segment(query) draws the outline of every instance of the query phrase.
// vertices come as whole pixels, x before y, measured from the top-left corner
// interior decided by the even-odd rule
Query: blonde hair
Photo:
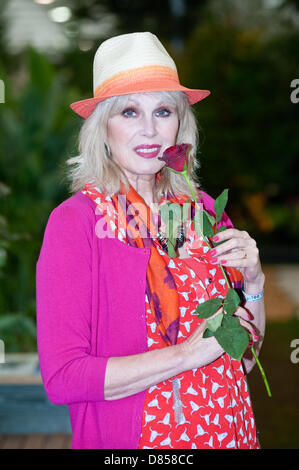
[[[71,193],[79,192],[86,183],[93,182],[105,194],[111,196],[119,192],[121,180],[129,190],[129,183],[121,168],[111,157],[107,148],[107,122],[110,117],[123,110],[132,95],[125,95],[109,98],[99,103],[93,112],[84,122],[79,133],[79,155],[68,159],[65,163],[71,167],[65,177],[70,180],[69,188]],[[157,92],[151,94],[158,95],[168,104],[176,108],[180,122],[176,144],[187,143],[192,145],[189,155],[188,173],[194,190],[198,185],[196,178],[196,173],[200,165],[196,157],[196,153],[198,142],[198,127],[193,110],[189,104],[187,96],[182,92]],[[160,172],[161,176],[156,189],[156,195],[159,201],[162,195],[168,193],[172,196],[186,194],[192,198],[192,193],[184,178],[163,167]]]

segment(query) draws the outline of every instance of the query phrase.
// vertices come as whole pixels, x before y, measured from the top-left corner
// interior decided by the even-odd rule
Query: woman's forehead
[[[121,100],[120,99],[121,104],[126,104],[130,102],[137,104],[154,103],[155,105],[164,104],[170,104],[175,106],[175,99],[167,93],[165,92],[147,92],[145,93],[137,93],[123,96]]]
[[[159,106],[162,104],[168,104],[172,103],[172,101],[160,95],[161,96],[141,96],[133,95],[135,96],[131,97],[127,100],[127,103],[133,103],[137,105],[144,106],[142,105],[148,106],[152,105],[153,106]]]
[[[123,110],[123,108],[129,105],[133,105],[138,106],[151,104],[149,100],[144,100],[143,97],[150,98],[148,97],[155,98],[156,101],[153,101],[155,107],[163,105],[166,106],[170,106],[175,109],[179,110],[179,100],[183,98],[180,96],[181,92],[147,92],[143,93],[139,93],[124,95],[119,96],[114,98],[111,106],[108,118],[113,116]]]

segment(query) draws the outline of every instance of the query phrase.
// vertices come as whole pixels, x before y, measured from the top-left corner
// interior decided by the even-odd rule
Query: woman
[[[94,97],[71,105],[72,109],[86,119],[80,133],[80,156],[69,160],[74,166],[70,173],[73,195],[53,210],[49,218],[37,266],[37,327],[40,368],[47,395],[54,404],[68,404],[73,435],[72,448],[259,448],[245,374],[254,366],[254,358],[247,352],[241,363],[226,354],[214,337],[203,338],[206,322],[194,316],[194,308],[201,302],[213,297],[224,297],[227,290],[220,267],[224,263],[234,288],[239,286],[236,281],[242,272],[246,302],[235,311],[241,323],[252,335],[257,353],[261,347],[265,318],[263,299],[264,278],[255,241],[245,232],[235,229],[226,214],[220,222],[228,228],[217,236],[224,242],[211,252],[194,231],[190,222],[184,224],[176,245],[178,257],[169,259],[164,241],[158,233],[160,229],[159,207],[171,200],[182,204],[193,195],[182,177],[169,171],[161,157],[166,148],[184,142],[192,145],[188,171],[191,178],[196,165],[195,159],[197,136],[196,124],[190,105],[208,96],[208,90],[190,90],[180,85],[174,62],[155,36],[147,32],[117,36],[102,43],[94,58]],[[196,182],[192,180],[200,202],[213,214],[213,198],[196,188]]]

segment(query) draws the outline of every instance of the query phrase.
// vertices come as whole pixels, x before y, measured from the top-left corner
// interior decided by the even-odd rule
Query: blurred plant
[[[257,241],[267,245],[297,244],[299,233],[297,176],[299,172],[298,148],[299,144],[298,122],[299,106],[290,101],[290,81],[298,75],[294,57],[299,45],[298,27],[277,10],[272,9],[271,14],[263,12],[263,23],[254,20],[259,13],[246,1],[246,9],[252,9],[250,20],[245,16],[238,17],[238,11],[234,7],[233,16],[222,7],[223,2],[217,1],[220,18],[212,11],[210,1],[202,11],[201,20],[191,33],[186,45],[184,53],[177,62],[182,82],[191,87],[200,87],[211,90],[211,96],[195,107],[199,122],[204,124],[205,146],[200,156],[201,167],[198,176],[202,189],[209,193],[217,193],[219,187],[231,187],[231,215],[239,228],[253,233]],[[284,217],[284,224],[279,224],[276,213],[292,213],[292,217]],[[234,2],[235,7],[239,6],[242,11],[243,2]],[[281,26],[276,29],[272,27],[274,23]],[[258,207],[252,211],[252,202]]]
[[[21,312],[17,314],[11,312],[7,313],[0,312],[0,337],[5,343],[6,352],[12,352],[20,350],[18,349],[32,351],[32,342],[36,340],[35,322],[30,318],[28,318]],[[13,246],[13,242],[26,238],[23,234],[13,233],[9,230],[8,224],[6,218],[0,213],[0,280],[5,277],[4,268],[8,258],[7,253],[10,247]],[[10,188],[0,181],[0,199],[6,197],[10,192]]]
[[[1,276],[2,268],[4,267],[7,257],[7,249],[9,241],[11,235],[8,231],[7,226],[7,221],[5,217],[1,214],[0,215],[0,278]],[[8,194],[9,190],[8,186],[0,182],[0,198],[1,198]]]
[[[251,217],[255,222],[258,228],[262,232],[273,232],[274,224],[273,220],[268,213],[266,209],[268,199],[266,194],[260,191],[252,194],[244,194],[244,204],[248,211]]]
[[[17,352],[32,352],[36,351],[36,328],[35,323],[32,318],[30,318],[22,312],[17,313],[13,312],[1,313],[0,318],[0,338],[4,341],[6,353]]]
[[[0,213],[0,279],[3,274],[3,269],[6,263],[7,259],[7,251],[10,245],[10,242],[22,239],[25,235],[14,233],[12,233],[9,229],[6,217]],[[6,197],[10,192],[10,188],[6,185],[0,181],[0,199]]]
[[[36,341],[32,334],[32,328],[35,323],[35,269],[45,227],[52,209],[68,196],[67,189],[65,184],[63,163],[75,145],[72,139],[79,123],[69,108],[69,104],[80,97],[72,87],[68,88],[64,74],[55,72],[55,68],[48,60],[32,49],[28,49],[24,57],[23,72],[18,74],[18,87],[13,88],[16,83],[16,77],[5,77],[6,89],[6,102],[2,105],[0,117],[0,181],[4,181],[1,194],[6,193],[1,209],[0,220],[1,242],[0,242],[2,269],[0,299],[0,325],[4,325],[0,335],[5,331],[4,339],[7,351],[17,346],[17,352],[29,348],[30,343],[32,351],[36,349]],[[19,330],[21,337],[15,342],[13,331],[17,334]],[[5,273],[2,272],[5,261]]]

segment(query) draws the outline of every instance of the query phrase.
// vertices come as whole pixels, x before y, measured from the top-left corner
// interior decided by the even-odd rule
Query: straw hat
[[[93,67],[93,98],[83,100],[72,103],[70,107],[83,118],[87,118],[93,111],[98,103],[110,97],[145,92],[170,91],[181,91],[185,92],[191,105],[205,98],[211,93],[207,90],[195,90],[184,87],[180,83],[175,63],[156,36],[149,32],[137,32],[113,37],[103,42],[98,48],[94,58]]]

